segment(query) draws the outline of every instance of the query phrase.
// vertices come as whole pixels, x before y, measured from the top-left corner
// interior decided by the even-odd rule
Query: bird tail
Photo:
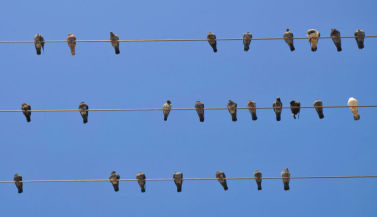
[[[236,114],[232,114],[232,121],[235,121],[233,122],[237,121],[237,115]]]
[[[295,48],[293,44],[294,43],[290,44],[289,43],[290,50],[293,51],[295,50]]]
[[[21,187],[19,188],[18,189],[18,193],[23,193],[23,188]]]
[[[74,56],[75,56],[75,47],[71,47],[71,55]]]
[[[293,118],[296,119],[296,115],[294,114],[293,113]]]
[[[83,116],[83,122],[85,125],[88,121],[88,120],[87,116]]]
[[[276,120],[279,121],[281,120],[281,113],[276,113]]]
[[[204,122],[204,115],[202,114],[200,115],[199,116],[200,122]]]
[[[177,185],[177,192],[181,192],[182,190],[182,186],[181,185]]]
[[[164,121],[167,121],[168,117],[168,115],[164,115]]]
[[[26,118],[27,120],[27,122],[31,122],[31,118],[29,114]]]
[[[119,190],[119,184],[113,184],[114,190],[116,192],[120,191]]]
[[[315,46],[313,45],[311,49],[314,53],[315,52],[317,51],[317,46]]]
[[[120,54],[120,50],[119,47],[115,47],[115,54],[118,54],[116,55]]]
[[[355,120],[359,120],[360,119],[360,115],[358,113],[353,115],[354,119]]]
[[[244,50],[245,52],[249,50],[249,45],[245,45],[244,48]]]
[[[284,183],[284,190],[286,191],[290,189],[289,187],[289,183]]]
[[[341,45],[339,43],[337,46],[337,51],[340,52],[342,51]]]
[[[145,187],[143,187],[145,186],[141,187],[141,192],[143,192],[144,194],[145,190]]]
[[[362,41],[357,41],[358,47],[359,49],[363,49],[364,47],[364,42]]]
[[[253,121],[257,120],[257,116],[255,112],[253,113],[252,114],[252,120],[255,120]]]
[[[321,113],[318,113],[320,119],[323,119],[324,117],[324,116],[323,112],[319,112]]]
[[[217,51],[217,46],[218,45],[214,44],[212,46],[214,52],[216,53]]]
[[[223,187],[226,192],[228,189],[228,187],[226,183],[225,184],[224,182]]]
[[[36,49],[37,55],[41,55],[41,48],[38,48]]]
[[[261,182],[257,182],[258,188],[258,190],[262,190],[262,184],[261,186],[262,183]]]

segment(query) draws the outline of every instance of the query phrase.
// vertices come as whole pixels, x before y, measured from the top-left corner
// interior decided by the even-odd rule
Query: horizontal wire
[[[117,40],[120,42],[191,42],[204,41],[208,41],[208,39],[151,39],[149,40]],[[86,43],[97,42],[111,42],[111,40],[76,40],[76,42],[82,42]],[[221,39],[214,39],[217,41],[240,41],[244,39],[242,38],[225,38]],[[278,37],[274,38],[253,38],[250,40],[282,40],[285,38],[281,37]],[[0,43],[34,43],[34,41],[0,41]],[[67,43],[67,40],[46,40],[45,43]],[[300,40],[305,39],[309,39],[306,37],[295,37],[297,38],[292,38],[295,39]],[[355,38],[355,36],[342,36],[339,38]],[[365,36],[365,38],[377,38],[377,36]],[[329,39],[332,37],[320,37],[320,39]]]
[[[163,108],[147,108],[145,109],[88,109],[88,111],[163,111]],[[30,112],[74,112],[81,111],[78,109],[59,109],[55,110],[30,110]],[[359,106],[320,106],[323,108],[349,108],[353,107],[364,108],[373,108],[377,107],[377,105],[361,105]],[[311,106],[305,106],[297,107],[293,106],[291,107],[282,107],[282,109],[289,109],[293,108],[310,109],[315,108],[317,107]],[[183,111],[188,110],[196,110],[196,108],[171,108],[171,110]],[[204,108],[204,110],[226,110],[229,108]],[[23,110],[0,110],[0,112],[23,112]],[[254,109],[273,109],[273,107],[257,107]],[[239,110],[250,109],[247,107],[240,107]]]
[[[109,182],[109,179],[95,179],[91,180],[29,180],[21,181],[24,183],[42,183],[73,182]],[[349,179],[370,178],[377,178],[377,174],[376,176],[325,176],[303,177],[290,177],[290,179]],[[183,181],[202,181],[217,180],[217,178],[183,178]],[[232,178],[224,178],[227,180],[254,180],[257,178],[253,177],[236,177]],[[163,178],[159,179],[145,179],[145,181],[174,181],[174,179],[170,178]],[[282,177],[262,177],[263,180],[273,180],[282,179]],[[139,181],[136,179],[120,179],[119,181],[123,182],[124,181]],[[0,181],[0,183],[13,183],[16,181]]]

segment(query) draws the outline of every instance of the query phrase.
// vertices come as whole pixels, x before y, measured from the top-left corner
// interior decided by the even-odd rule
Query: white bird
[[[351,111],[353,114],[354,120],[359,120],[360,118],[360,116],[358,112],[358,100],[352,97],[350,97],[348,101],[348,106],[349,106]]]

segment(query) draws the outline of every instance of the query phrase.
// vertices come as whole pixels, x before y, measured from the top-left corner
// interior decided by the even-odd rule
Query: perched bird
[[[317,46],[320,35],[319,31],[318,31],[314,29],[311,29],[307,31],[307,36],[311,45],[311,49],[313,52],[317,51]]]
[[[227,107],[229,112],[230,113],[232,117],[232,121],[237,121],[237,104],[231,100],[229,100],[228,103]]]
[[[342,51],[341,42],[341,37],[340,32],[336,29],[332,28],[334,29],[331,29],[331,33],[330,35],[336,47],[338,52]]]
[[[29,104],[25,103],[23,103],[22,106],[22,110],[24,115],[25,115],[27,122],[30,122],[31,120],[31,106]]]
[[[163,106],[164,121],[167,121],[169,113],[170,113],[172,105],[171,106],[171,102],[172,101],[168,100],[167,101]]]
[[[41,53],[41,47],[44,51],[44,47],[45,41],[42,35],[38,33],[38,35],[37,33],[34,37],[35,50],[36,48],[37,55],[40,55]]]
[[[289,168],[285,168],[281,173],[282,178],[284,186],[284,190],[286,190],[286,191],[290,189],[289,186],[290,177],[290,173],[288,169]]]
[[[113,171],[110,176],[109,179],[113,186],[115,192],[118,192],[119,190],[119,185],[120,175],[118,174],[114,171]]]
[[[281,97],[276,98],[276,101],[273,102],[273,109],[276,115],[276,120],[279,121],[281,120],[282,106],[283,106],[281,101],[280,98]]]
[[[145,188],[146,180],[145,182],[146,177],[144,173],[139,172],[136,176],[137,181],[141,189],[141,192],[145,192]]]
[[[250,114],[251,112],[252,120],[257,120],[256,108],[256,104],[253,100],[249,100],[248,103],[248,107]]]
[[[244,47],[244,51],[248,51],[250,46],[250,43],[252,38],[252,34],[249,32],[247,32],[243,34],[243,41]]]
[[[14,181],[16,186],[18,190],[18,193],[22,193],[23,191],[23,187],[22,176],[16,173],[14,176]]]
[[[119,54],[120,53],[119,46],[119,39],[118,35],[114,34],[116,33],[110,32],[110,37],[111,43],[115,50],[115,54]]]
[[[296,119],[296,116],[297,114],[299,119],[300,107],[300,102],[295,100],[292,100],[290,103],[291,112],[292,112],[294,119]]]
[[[79,106],[80,113],[83,119],[83,123],[86,124],[88,121],[88,109],[89,109],[87,104],[85,102],[81,102]]]
[[[365,32],[363,30],[357,29],[355,33],[354,34],[357,44],[359,49],[363,49],[364,47]]]
[[[204,104],[202,102],[198,101],[196,101],[195,106],[195,108],[199,117],[200,122],[204,122]]]
[[[225,173],[221,171],[217,171],[216,173],[216,177],[219,182],[223,187],[225,191],[228,190],[228,186],[227,185]]]
[[[287,27],[286,31],[283,36],[285,41],[289,46],[291,51],[294,51],[295,49],[293,42],[294,38],[293,34]]]
[[[173,178],[177,188],[177,192],[181,192],[182,191],[183,177],[183,173],[181,172],[175,172],[173,176]]]
[[[315,103],[313,104],[317,113],[318,113],[319,118],[322,119],[324,118],[323,109],[323,104],[321,100],[317,100],[313,102]]]
[[[262,190],[262,175],[261,171],[257,170],[254,172],[254,176],[258,187],[258,190]]]
[[[359,120],[360,118],[360,116],[358,112],[358,100],[352,97],[350,97],[348,101],[348,106],[349,106],[351,111],[353,114],[354,121],[355,120]]]
[[[69,33],[68,36],[67,40],[69,48],[70,48],[71,54],[73,57],[75,54],[76,40],[76,36],[73,34]]]
[[[213,49],[213,50],[216,54],[217,50],[217,46],[216,35],[214,33],[210,32],[207,35],[207,39],[210,45]]]

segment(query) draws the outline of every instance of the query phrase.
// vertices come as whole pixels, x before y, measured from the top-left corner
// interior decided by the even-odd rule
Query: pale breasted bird
[[[204,104],[202,102],[198,101],[196,101],[195,106],[195,108],[199,117],[200,122],[204,122]]]
[[[118,174],[114,171],[113,171],[110,176],[109,179],[113,186],[115,192],[118,192],[119,190],[119,185],[120,175]]]
[[[166,100],[168,101],[163,105],[163,109],[164,121],[167,121],[168,117],[172,107],[171,102],[170,100]]]
[[[276,115],[276,120],[279,121],[281,120],[282,107],[283,105],[280,99],[280,97],[278,97],[273,103],[273,109]]]
[[[71,52],[71,55],[74,56],[75,54],[76,40],[76,36],[73,34],[69,33],[67,38],[67,42]]]
[[[228,186],[227,185],[225,173],[222,171],[217,171],[216,173],[216,177],[219,182],[223,187],[225,191],[228,190]]]
[[[300,107],[300,102],[295,100],[292,100],[290,103],[290,107],[292,114],[294,118],[295,119],[296,119],[296,115],[297,115],[299,119]]]
[[[253,100],[249,100],[248,103],[248,108],[250,113],[252,117],[252,121],[253,119],[254,121],[257,120],[256,108],[256,104]]]
[[[231,100],[229,100],[228,103],[227,107],[230,114],[232,118],[232,121],[237,121],[237,103],[236,103]]]
[[[173,174],[173,178],[177,188],[177,192],[181,192],[182,191],[183,177],[183,173],[181,172],[176,172]]]
[[[141,189],[141,192],[145,192],[145,188],[146,180],[145,182],[146,177],[144,173],[139,172],[136,176],[137,181]]]
[[[360,118],[360,116],[358,112],[358,100],[352,97],[350,97],[348,101],[348,106],[349,106],[351,111],[353,114],[354,121],[355,120],[359,120]]]
[[[213,50],[216,54],[217,50],[217,46],[216,35],[214,33],[210,32],[207,35],[207,39],[210,45],[213,49]]]
[[[34,43],[37,54],[38,55],[42,54],[41,53],[42,48],[44,51],[44,47],[45,41],[42,35],[38,33],[38,35],[37,33],[34,37]]]
[[[119,44],[119,39],[118,35],[114,34],[116,33],[110,32],[110,39],[111,43],[115,50],[115,54],[119,54],[120,53]]]
[[[364,47],[365,32],[363,30],[357,29],[355,33],[354,32],[355,39],[357,43],[359,49],[363,49]]]
[[[252,38],[252,34],[249,32],[247,32],[243,34],[243,41],[244,47],[244,51],[248,51],[250,47],[250,45]]]
[[[319,41],[320,36],[320,32],[314,29],[309,29],[307,32],[307,36],[309,41],[311,45],[311,49],[313,52],[317,51],[318,39]]]
[[[29,104],[25,103],[23,103],[22,106],[22,110],[24,115],[25,115],[27,122],[30,122],[31,120],[31,106]]]
[[[288,169],[289,168],[285,168],[281,173],[281,175],[283,182],[284,186],[284,190],[286,190],[286,191],[290,189],[289,185],[290,179],[290,173]]]
[[[323,104],[321,100],[316,100],[315,102],[314,100],[313,106],[314,106],[317,113],[320,119],[323,119],[324,117],[323,108]]]
[[[340,33],[337,29],[333,28],[332,27],[330,35],[334,44],[336,47],[338,52],[342,51],[341,42],[341,37]]]
[[[262,190],[262,175],[261,171],[257,170],[254,172],[254,176],[258,187],[258,190]]]
[[[16,173],[14,176],[14,181],[16,186],[18,190],[18,193],[22,193],[23,191],[23,187],[22,176]]]
[[[88,121],[88,109],[89,109],[87,104],[85,102],[81,102],[79,106],[80,113],[83,119],[83,123],[86,124]]]
[[[293,34],[287,27],[285,34],[284,32],[283,37],[285,41],[288,45],[289,46],[291,51],[294,51],[295,49],[293,42],[294,38]]]

